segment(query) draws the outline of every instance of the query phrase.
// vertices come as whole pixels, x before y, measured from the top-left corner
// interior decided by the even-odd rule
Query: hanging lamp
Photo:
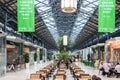
[[[62,12],[69,13],[71,13],[76,12],[77,8],[77,0],[61,0],[61,8]]]

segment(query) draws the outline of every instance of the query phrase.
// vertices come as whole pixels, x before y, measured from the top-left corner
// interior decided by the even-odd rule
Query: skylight
[[[73,30],[71,34],[71,37],[73,41],[77,38],[78,35],[82,30],[89,19],[92,15],[93,13],[96,9],[98,5],[98,0],[83,0],[83,3],[82,3],[80,8],[79,9],[80,12],[78,13],[77,18],[75,24],[73,28]]]
[[[50,5],[48,0],[35,0],[35,5],[39,14],[40,14],[40,17],[41,15],[43,20],[50,32],[53,36],[53,37],[56,42],[57,43],[59,35],[58,36],[58,31],[56,30],[56,26],[55,21],[53,17],[52,11],[52,7]]]

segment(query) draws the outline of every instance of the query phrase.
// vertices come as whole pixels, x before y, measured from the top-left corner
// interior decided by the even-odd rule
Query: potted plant
[[[68,52],[61,51],[63,52],[59,53],[56,55],[58,60],[59,60],[59,62],[63,60],[65,63],[68,63],[69,60],[72,59],[73,56],[71,54],[70,56]],[[59,68],[59,63],[58,66]],[[68,65],[67,66],[68,68]]]
[[[26,66],[27,70],[29,67],[29,54],[27,53],[24,54],[24,59]]]
[[[34,64],[36,67],[37,61],[37,53],[34,53]]]

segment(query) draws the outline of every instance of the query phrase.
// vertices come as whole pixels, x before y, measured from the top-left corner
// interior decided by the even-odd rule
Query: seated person
[[[102,72],[103,70],[103,62],[100,62],[99,67],[99,74],[101,70]]]
[[[106,63],[106,61],[103,65],[103,73],[101,74],[106,75],[107,74],[108,76],[110,68],[110,67],[109,63]]]
[[[117,76],[117,79],[120,74],[120,64],[118,62],[115,68],[116,73],[115,71],[116,74]]]
[[[110,69],[109,70],[108,78],[109,77],[114,73],[114,66],[113,62],[109,62],[108,65]]]
[[[97,76],[95,75],[93,75],[92,78],[92,80],[96,80]]]
[[[101,78],[99,77],[97,77],[96,80],[101,80]]]
[[[63,60],[61,60],[60,64],[65,64],[65,61]]]
[[[98,68],[99,64],[99,60],[96,60],[94,65],[96,69]]]

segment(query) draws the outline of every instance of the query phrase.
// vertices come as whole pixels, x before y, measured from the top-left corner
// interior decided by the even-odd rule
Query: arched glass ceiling
[[[97,8],[98,4],[98,0],[83,0],[82,3],[81,3],[79,8],[77,12],[77,17],[75,22],[74,25],[73,29],[70,36],[73,41],[77,38],[78,35],[81,31],[89,19],[92,15],[93,13]],[[54,16],[54,13],[51,11],[53,10],[50,4],[50,1],[48,0],[35,0],[35,2],[36,8],[38,12],[42,18],[47,27],[53,36],[53,37],[57,43],[58,40],[57,40],[59,36],[58,34],[58,30],[56,25],[57,25],[53,16]]]
[[[78,11],[78,13],[76,21],[71,34],[71,37],[74,41],[76,39],[78,35],[84,27],[87,22],[97,8],[98,4],[98,0],[83,0],[81,5]]]
[[[58,32],[56,26],[55,21],[53,17],[52,10],[52,8],[49,3],[49,0],[35,0],[35,7],[36,7],[38,12],[40,15],[41,17],[42,15],[42,18],[45,24],[49,30],[51,34],[52,34],[54,39],[55,39],[56,43],[58,40],[58,36],[59,38]]]

